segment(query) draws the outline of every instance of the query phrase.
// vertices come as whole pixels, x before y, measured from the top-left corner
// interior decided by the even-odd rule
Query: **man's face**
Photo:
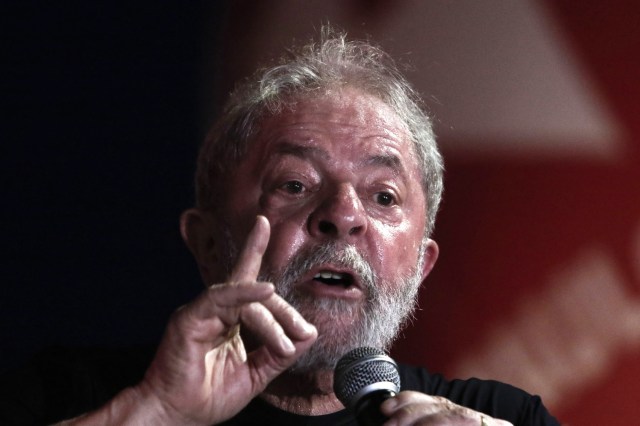
[[[271,224],[271,238],[262,265],[263,275],[277,282],[287,275],[286,283],[275,283],[278,289],[319,331],[319,346],[333,346],[341,354],[350,346],[364,343],[352,339],[353,334],[373,334],[370,344],[385,345],[389,339],[374,340],[381,331],[363,324],[395,302],[402,318],[410,311],[417,288],[435,259],[428,260],[429,268],[423,269],[421,246],[431,256],[438,256],[434,241],[423,242],[426,220],[426,205],[416,158],[403,124],[389,107],[375,98],[353,89],[344,89],[322,97],[300,101],[294,108],[264,121],[247,157],[240,165],[230,183],[227,216],[231,238],[240,245],[258,214],[266,216]]]

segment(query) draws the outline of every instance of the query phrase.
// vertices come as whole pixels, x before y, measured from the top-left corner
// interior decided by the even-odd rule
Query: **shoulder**
[[[442,375],[429,373],[425,368],[402,365],[400,367],[402,389],[419,391],[431,395],[444,397],[457,404],[462,405],[498,418],[510,421],[515,425],[558,425],[559,423],[548,413],[539,396],[532,395],[516,387],[497,381],[472,378],[464,380],[448,380]]]

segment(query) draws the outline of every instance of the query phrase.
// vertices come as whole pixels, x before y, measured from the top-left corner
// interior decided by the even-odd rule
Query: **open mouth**
[[[336,286],[341,286],[345,288],[350,287],[354,282],[354,278],[351,274],[347,273],[342,273],[330,271],[319,271],[313,278],[314,281],[317,281],[327,285]]]

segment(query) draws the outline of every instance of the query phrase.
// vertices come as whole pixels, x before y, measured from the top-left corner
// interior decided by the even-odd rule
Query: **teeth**
[[[340,280],[344,279],[344,275],[342,274],[334,273],[326,271],[321,271],[314,276],[314,279],[322,278],[323,279],[331,279]]]

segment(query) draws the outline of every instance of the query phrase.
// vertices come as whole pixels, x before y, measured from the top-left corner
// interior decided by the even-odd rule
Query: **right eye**
[[[289,181],[284,183],[281,187],[284,191],[290,194],[299,194],[303,192],[304,192],[305,188],[303,184],[299,181],[292,180],[294,181]]]

